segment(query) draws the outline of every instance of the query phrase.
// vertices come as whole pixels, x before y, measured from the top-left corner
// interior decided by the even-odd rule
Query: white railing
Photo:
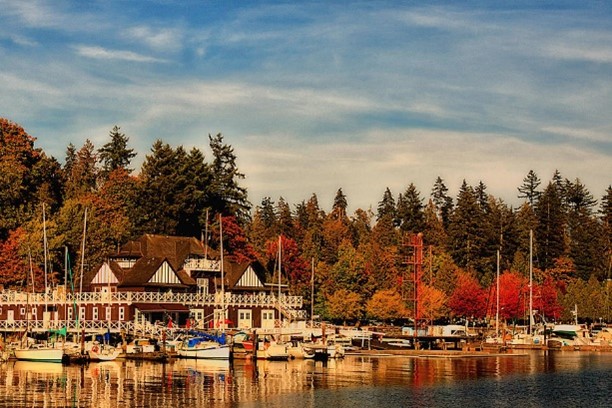
[[[221,271],[220,264],[220,260],[198,259],[189,259],[184,263],[183,267],[188,273],[193,270],[212,271]]]
[[[215,294],[158,292],[87,292],[68,294],[54,292],[29,294],[24,292],[8,291],[1,291],[0,296],[0,307],[12,305],[52,305],[77,303],[81,305],[86,304],[126,304],[130,305],[134,303],[173,303],[192,307],[212,305],[218,306],[224,303],[227,306],[250,307],[278,307],[279,303],[283,310],[300,309],[303,303],[302,296],[296,296],[280,295],[280,301],[276,295],[258,294],[240,294],[226,293],[223,299],[220,293]]]

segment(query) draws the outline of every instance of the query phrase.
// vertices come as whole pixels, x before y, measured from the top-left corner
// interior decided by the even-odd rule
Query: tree
[[[400,230],[406,232],[418,233],[423,231],[425,225],[424,208],[420,194],[413,183],[410,184],[404,193],[399,195],[396,214],[398,219]]]
[[[528,174],[526,176],[523,180],[523,184],[517,188],[519,193],[518,198],[525,198],[531,207],[536,205],[541,193],[538,188],[541,183],[541,181],[533,170],[529,170]]]
[[[348,204],[347,199],[341,188],[339,188],[334,199],[331,213],[331,217],[338,220],[345,220],[347,216],[346,211]]]
[[[419,316],[427,321],[432,321],[445,315],[447,311],[446,304],[446,295],[440,290],[430,285],[422,285],[419,290],[419,301],[418,305],[419,311]]]
[[[554,266],[554,260],[563,254],[565,250],[565,218],[562,203],[562,197],[557,186],[551,182],[545,189],[538,202],[535,213],[538,221],[535,233],[535,239],[537,243],[537,260],[538,266],[542,269],[546,269]]]
[[[381,320],[386,322],[390,322],[395,319],[407,317],[409,313],[401,296],[396,289],[383,289],[375,292],[371,298],[366,303],[367,318]]]
[[[343,289],[339,289],[330,296],[329,297],[327,303],[327,312],[330,319],[337,321],[352,322],[357,321],[363,317],[363,303],[362,298],[358,293]]]
[[[57,162],[52,158],[47,157],[42,150],[34,147],[35,138],[31,136],[19,125],[0,117],[0,240],[6,239],[10,231],[15,229],[34,217],[40,207],[41,200],[56,209],[61,203],[62,182]]]
[[[166,143],[158,139],[151,148],[151,154],[146,156],[140,172],[138,215],[136,225],[140,227],[141,232],[157,234],[175,235],[179,217],[179,211],[176,201],[176,182],[179,177],[177,173],[177,165],[179,156],[184,155],[184,151],[177,153]]]
[[[113,171],[119,169],[123,169],[129,174],[134,170],[129,168],[131,161],[136,155],[133,149],[127,147],[129,139],[126,135],[120,132],[120,127],[115,125],[109,134],[111,140],[98,150],[98,155],[102,168],[101,175],[105,178]]]
[[[437,214],[441,221],[445,229],[448,227],[453,209],[453,199],[447,195],[448,189],[439,175],[436,180],[432,189],[431,195],[432,201],[437,211]]]
[[[386,188],[385,192],[384,192],[382,200],[378,204],[377,221],[383,219],[381,218],[387,217],[391,219],[395,225],[396,213],[396,206],[395,201],[391,192],[389,188]]]
[[[31,290],[31,286],[27,289],[26,282],[30,280],[28,262],[27,258],[23,256],[22,246],[22,242],[25,238],[26,231],[21,228],[19,228],[10,232],[6,241],[0,241],[0,269],[2,272],[0,275],[0,285],[7,289],[14,289]]]
[[[97,187],[97,182],[99,170],[96,165],[98,161],[94,145],[88,138],[82,147],[76,153],[75,161],[71,165],[66,184],[66,198],[73,198],[93,192]]]
[[[528,304],[528,281],[526,278],[515,272],[506,271],[500,277],[500,291],[499,295],[500,309],[500,317],[503,319],[520,319],[525,317]]]
[[[223,137],[220,133],[213,137],[209,134],[209,142],[213,157],[213,161],[211,165],[212,180],[209,187],[207,200],[214,212],[226,215],[234,215],[240,224],[245,225],[250,219],[250,211],[251,205],[248,200],[247,189],[239,185],[239,182],[246,177],[238,169],[236,162],[236,156],[232,146],[224,143]]]
[[[486,315],[486,293],[473,275],[463,271],[458,271],[456,279],[457,281],[454,291],[448,300],[448,305],[450,309],[455,316],[482,318]]]

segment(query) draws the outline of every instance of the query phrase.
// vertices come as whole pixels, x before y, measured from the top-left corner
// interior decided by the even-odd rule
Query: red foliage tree
[[[486,313],[486,305],[487,293],[480,285],[477,279],[469,273],[459,270],[457,273],[457,282],[455,288],[448,301],[448,305],[452,312],[456,316],[461,316],[479,318],[483,318]]]
[[[558,298],[558,283],[554,281],[550,276],[541,284],[534,287],[534,309],[537,309],[541,315],[548,319],[556,320],[560,318],[563,307],[560,304]]]
[[[500,318],[507,319],[520,318],[525,316],[526,307],[528,307],[528,280],[517,272],[508,272],[503,273],[500,277],[500,291],[499,295],[500,303]]]
[[[0,243],[0,283],[7,288],[32,290],[32,284],[31,279],[33,276],[34,282],[34,291],[41,290],[44,286],[44,273],[34,261],[32,264],[32,272],[30,275],[30,268],[27,256],[22,256],[21,243],[26,239],[26,233],[21,227],[10,232],[6,241]]]

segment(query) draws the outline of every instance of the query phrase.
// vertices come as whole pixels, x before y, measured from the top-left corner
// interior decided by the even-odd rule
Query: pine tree
[[[531,169],[523,180],[523,184],[518,188],[519,193],[518,198],[525,198],[529,203],[532,207],[537,204],[537,201],[541,195],[541,193],[538,188],[541,182],[536,173]]]
[[[433,202],[437,211],[437,213],[441,221],[444,228],[447,229],[449,224],[451,214],[453,210],[453,202],[452,198],[448,196],[448,189],[439,175],[436,180],[432,189],[431,196]]]
[[[406,232],[418,233],[423,231],[425,223],[423,200],[420,196],[420,194],[413,183],[410,183],[403,195],[400,195],[401,199],[398,199],[398,204],[396,213],[400,224],[399,226],[401,231]]]
[[[555,259],[562,255],[565,250],[565,218],[563,210],[562,196],[560,195],[558,185],[550,182],[543,192],[535,209],[536,216],[538,221],[535,233],[535,240],[537,243],[537,267],[545,270],[554,266]]]
[[[237,167],[234,149],[229,145],[224,143],[223,137],[220,133],[213,137],[209,135],[210,148],[213,154],[213,160],[211,168],[213,178],[208,193],[208,201],[214,212],[226,215],[235,215],[240,225],[246,225],[250,218],[250,211],[251,205],[248,199],[246,188],[240,186],[239,181],[245,178],[244,174],[240,173]]]
[[[385,217],[390,217],[393,221],[395,225],[396,213],[396,206],[395,201],[391,192],[389,188],[387,187],[383,195],[382,200],[378,204],[377,221]]]
[[[131,161],[136,155],[133,149],[129,149],[127,147],[129,139],[126,135],[120,132],[120,127],[115,125],[109,134],[111,141],[105,144],[102,148],[98,149],[98,155],[102,168],[101,174],[103,178],[107,178],[109,173],[117,169],[125,169],[129,175],[133,170],[129,168]]]

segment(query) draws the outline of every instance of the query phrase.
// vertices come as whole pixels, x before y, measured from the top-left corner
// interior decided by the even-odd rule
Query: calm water
[[[87,366],[66,366],[50,363],[7,362],[0,365],[0,407],[91,407],[100,408],[123,407],[199,407],[222,406],[267,407],[372,407],[381,408],[411,406],[420,407],[612,407],[612,353],[556,352],[534,352],[523,356],[467,358],[368,357],[347,356],[344,360],[323,363],[310,361],[273,362],[260,361],[255,364],[239,360],[232,364],[194,360],[179,360],[166,364],[126,361],[92,363]]]

